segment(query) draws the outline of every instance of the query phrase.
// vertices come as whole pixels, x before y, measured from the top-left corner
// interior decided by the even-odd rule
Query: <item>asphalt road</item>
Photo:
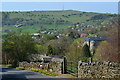
[[[29,71],[25,70],[21,70],[12,68],[2,68],[2,70],[0,70],[0,75],[1,75],[3,80],[11,79],[12,80],[19,80],[17,79],[22,80],[26,79],[25,80],[31,79],[31,80],[43,78],[54,78],[56,77],[47,76],[43,74],[41,74],[37,72]]]

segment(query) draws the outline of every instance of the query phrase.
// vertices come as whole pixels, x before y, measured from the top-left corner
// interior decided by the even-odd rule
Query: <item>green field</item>
[[[4,12],[2,13],[3,27],[2,25],[3,34],[9,32],[9,31],[16,32],[27,32],[34,33],[47,30],[50,31],[50,29],[56,30],[60,30],[69,28],[70,27],[74,27],[73,24],[77,24],[80,23],[78,24],[88,25],[92,25],[96,27],[105,25],[109,23],[113,18],[115,18],[116,15],[110,14],[97,13],[89,12],[84,12],[72,10],[66,10],[62,11],[63,10],[59,11],[38,11],[22,12]],[[23,25],[19,27],[15,27],[15,25]]]

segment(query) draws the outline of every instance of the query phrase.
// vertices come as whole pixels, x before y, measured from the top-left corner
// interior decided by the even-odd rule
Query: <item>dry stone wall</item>
[[[61,73],[62,73],[62,69],[63,71],[62,66],[62,62],[50,62],[46,63],[36,62],[31,62],[29,63],[25,61],[23,62],[19,62],[19,67],[22,67],[26,69],[31,69],[32,68],[37,69],[41,69],[39,66],[41,63],[42,65],[42,69],[48,71],[52,72]]]
[[[88,62],[83,62],[79,61],[78,68],[78,77],[81,78],[120,78],[120,63],[110,62],[90,62],[92,63]]]

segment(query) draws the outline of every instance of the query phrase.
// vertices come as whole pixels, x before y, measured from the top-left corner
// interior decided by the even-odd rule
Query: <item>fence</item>
[[[67,62],[67,73],[70,74],[71,74],[77,77],[78,75],[78,62],[68,61]]]

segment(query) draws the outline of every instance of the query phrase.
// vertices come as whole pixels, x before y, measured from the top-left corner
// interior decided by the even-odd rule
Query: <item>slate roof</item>
[[[63,62],[63,59],[62,58],[52,57],[43,55],[37,54],[34,54],[30,55],[30,60],[33,61],[42,61],[42,58],[45,62],[46,61],[59,62]]]
[[[84,38],[81,40],[88,41],[90,40],[91,41],[100,41],[107,40],[109,38],[105,36],[101,36],[103,37],[90,37]]]
[[[50,61],[55,62],[63,62],[63,59],[59,58],[52,58],[52,60]]]

